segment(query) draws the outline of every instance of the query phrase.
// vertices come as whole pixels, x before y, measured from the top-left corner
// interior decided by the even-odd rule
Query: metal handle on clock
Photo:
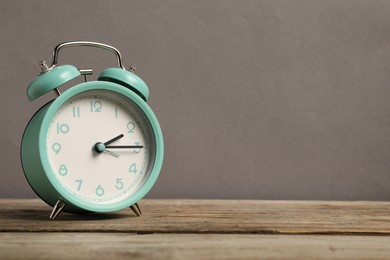
[[[116,55],[118,64],[118,67],[123,69],[126,70],[123,64],[121,55],[119,51],[119,50],[112,46],[105,44],[96,42],[84,41],[68,41],[70,42],[65,42],[61,43],[54,48],[53,55],[53,60],[51,66],[47,69],[49,70],[53,68],[57,65],[58,61],[58,56],[60,49],[70,47],[84,46],[89,47],[94,47],[103,49],[108,50],[112,52]]]

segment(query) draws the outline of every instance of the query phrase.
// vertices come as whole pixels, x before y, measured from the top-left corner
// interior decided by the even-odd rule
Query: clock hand
[[[126,145],[112,146],[108,145],[120,139],[125,136],[122,134],[121,134],[117,136],[104,143],[98,142],[96,143],[94,147],[95,151],[101,153],[101,152],[105,152],[112,155],[116,157],[119,157],[120,155],[111,151],[105,149],[139,149],[144,147],[141,145]]]
[[[119,135],[111,139],[104,143],[100,142],[97,142],[94,147],[95,151],[99,153],[105,152],[112,155],[116,157],[119,157],[119,154],[106,150],[106,146],[120,139],[125,136],[122,134]]]
[[[143,148],[143,146],[141,145],[120,145],[116,146],[105,146],[105,148],[112,149],[136,149]]]
[[[120,155],[116,153],[109,150],[104,150],[103,152],[107,153],[114,156],[118,158]]]
[[[122,134],[121,134],[117,136],[104,143],[102,143],[106,146],[122,138],[123,137],[125,136]]]
[[[114,156],[117,157],[121,156],[120,155],[114,152],[107,150],[106,151],[106,147],[103,143],[99,142],[95,144],[94,149],[96,152],[100,153],[104,152]]]

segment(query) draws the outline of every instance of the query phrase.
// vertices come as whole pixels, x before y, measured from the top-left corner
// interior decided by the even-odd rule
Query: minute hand
[[[143,148],[143,146],[141,145],[111,145],[113,146],[109,145],[107,146],[105,146],[105,148],[110,149],[136,149]]]

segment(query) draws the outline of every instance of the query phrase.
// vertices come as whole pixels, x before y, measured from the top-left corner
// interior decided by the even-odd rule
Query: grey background
[[[0,197],[35,197],[24,178],[19,159],[20,140],[25,126],[36,110],[55,95],[49,94],[33,102],[28,101],[25,94],[26,87],[39,71],[37,64],[42,58],[50,61],[53,48],[60,42],[72,40],[86,40],[102,42],[115,46],[121,51],[126,64],[136,66],[138,75],[148,83],[151,93],[150,105],[159,119],[164,133],[166,148],[165,159],[161,176],[148,197],[159,198],[282,199],[390,200],[390,1],[322,1],[316,0],[238,1],[224,0],[202,1],[115,1],[25,1],[3,0],[0,4],[0,48],[1,102]],[[97,76],[102,68],[116,66],[113,54],[98,49],[65,49],[60,55],[60,64],[69,63],[81,67],[94,67]]]

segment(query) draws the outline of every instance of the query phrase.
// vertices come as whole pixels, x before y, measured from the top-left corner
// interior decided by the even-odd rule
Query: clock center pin
[[[97,143],[96,143],[94,147],[96,152],[102,153],[101,152],[105,151],[106,148],[104,144],[100,142],[99,142]]]

